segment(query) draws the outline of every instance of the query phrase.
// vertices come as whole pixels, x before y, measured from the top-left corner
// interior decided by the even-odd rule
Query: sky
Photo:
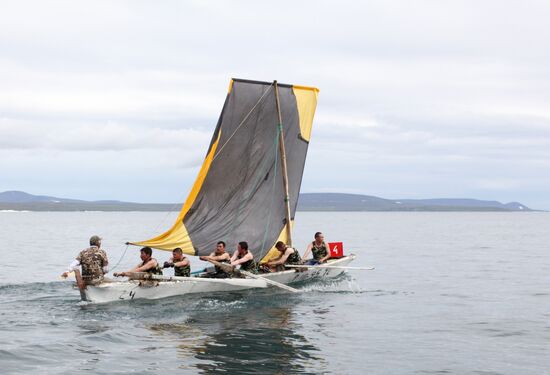
[[[342,192],[375,195],[386,199],[460,197],[520,202],[533,208],[550,209],[550,1],[271,1],[3,1],[0,23],[0,190],[21,190],[34,194],[91,200],[110,199],[140,202],[184,202],[205,155],[232,77],[314,86],[321,89],[301,192]]]

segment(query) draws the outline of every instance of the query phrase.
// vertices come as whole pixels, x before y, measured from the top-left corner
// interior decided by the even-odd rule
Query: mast
[[[284,135],[280,105],[278,86],[276,79],[274,83],[276,104],[277,108],[278,119],[279,139],[279,144],[281,159],[282,171],[284,188],[285,196],[284,198],[285,202],[285,210],[287,233],[287,245],[292,246],[291,221],[290,200],[289,193],[288,174],[287,169],[286,154],[284,140]]]

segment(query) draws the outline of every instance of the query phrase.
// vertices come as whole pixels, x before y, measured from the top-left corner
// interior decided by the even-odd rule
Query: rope
[[[265,91],[256,103],[252,108],[245,116],[238,126],[235,130],[227,140],[220,148],[218,152],[214,155],[214,157],[212,161],[215,160],[222,151],[227,144],[246,121],[248,118],[270,90],[269,89],[273,86],[272,82],[269,87]]]
[[[261,182],[271,167],[269,163],[269,158],[264,158],[261,165],[257,168],[254,171],[257,177],[256,178],[251,186],[255,188],[250,190],[253,192],[245,199],[242,199],[237,209],[236,217],[240,217],[240,214],[245,204],[256,191]],[[274,180],[272,190],[273,191],[275,184],[276,171],[277,159],[278,142],[279,136],[279,130],[275,136],[274,144],[275,154]],[[230,232],[234,232],[237,225],[241,223],[237,220],[233,220]],[[268,223],[272,220],[270,215]],[[262,251],[264,245],[262,243]]]
[[[129,247],[129,245],[126,245],[126,247],[122,255],[114,267],[110,270],[111,272],[115,270],[118,266],[124,257]]]
[[[277,175],[278,155],[279,136],[283,127],[279,126],[276,136],[274,144],[275,152],[275,157],[274,172],[272,188],[271,200],[268,213],[270,213],[273,206],[274,200],[274,196],[273,192],[275,188],[275,184]],[[271,219],[272,215],[268,214],[268,219],[264,233],[264,237],[262,243],[261,251],[263,252],[265,248],[265,243],[267,239],[267,234],[271,224]],[[265,256],[263,254],[262,258]]]
[[[250,116],[256,108],[263,100],[273,85],[272,82],[255,104],[245,116],[231,135],[226,141],[220,148],[214,156],[212,160],[213,162],[217,158],[224,148],[229,142],[237,132]],[[180,205],[180,203],[176,203],[164,217],[159,223],[153,232],[153,233],[157,233],[159,229],[166,221],[166,220],[176,206]]]
[[[182,203],[175,203],[165,215],[163,218],[156,227],[153,232],[153,236],[157,233],[161,226],[162,225],[165,223],[168,217],[169,216],[174,212],[174,208],[175,208],[182,205]]]

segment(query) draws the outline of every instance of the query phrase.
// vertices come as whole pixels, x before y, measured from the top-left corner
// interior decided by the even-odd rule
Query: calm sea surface
[[[294,295],[275,290],[182,297],[153,301],[133,301],[96,305],[80,303],[78,292],[58,278],[92,234],[100,234],[113,267],[123,255],[125,241],[146,239],[170,226],[175,214],[157,213],[110,213],[98,212],[64,213],[0,212],[0,243],[3,249],[0,264],[0,374],[62,374],[245,373],[427,374],[550,374],[550,213],[298,213],[294,244],[303,250],[315,231],[322,230],[329,241],[343,240],[346,252],[358,255],[355,266],[376,266],[375,271],[353,271],[331,282],[315,282],[298,286],[306,292]],[[122,270],[138,263],[137,249],[129,248],[117,269]],[[155,252],[157,259],[164,262],[169,253]],[[194,260],[193,269],[205,266]]]

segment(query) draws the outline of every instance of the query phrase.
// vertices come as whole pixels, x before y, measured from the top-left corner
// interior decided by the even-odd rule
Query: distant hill
[[[299,202],[298,209],[304,211],[413,211],[531,211],[533,210],[518,202],[512,202],[504,204],[497,201],[488,201],[472,199],[451,198],[435,199],[386,199],[373,196],[354,194],[332,193],[308,193],[301,194]]]
[[[533,210],[518,202],[502,203],[495,201],[488,201],[472,199],[461,199],[457,198],[449,199],[386,199],[373,196],[354,194],[332,193],[302,193],[299,200],[298,210],[305,211],[512,211],[519,212]],[[0,194],[0,210],[57,211],[172,211],[180,209],[182,203],[170,204],[138,203],[112,200],[90,201],[35,195],[19,191],[5,191]]]
[[[46,196],[34,195],[19,191],[5,191],[0,194],[0,210],[35,211],[166,211],[179,210],[182,204],[156,204],[125,202],[114,200],[89,201]]]

